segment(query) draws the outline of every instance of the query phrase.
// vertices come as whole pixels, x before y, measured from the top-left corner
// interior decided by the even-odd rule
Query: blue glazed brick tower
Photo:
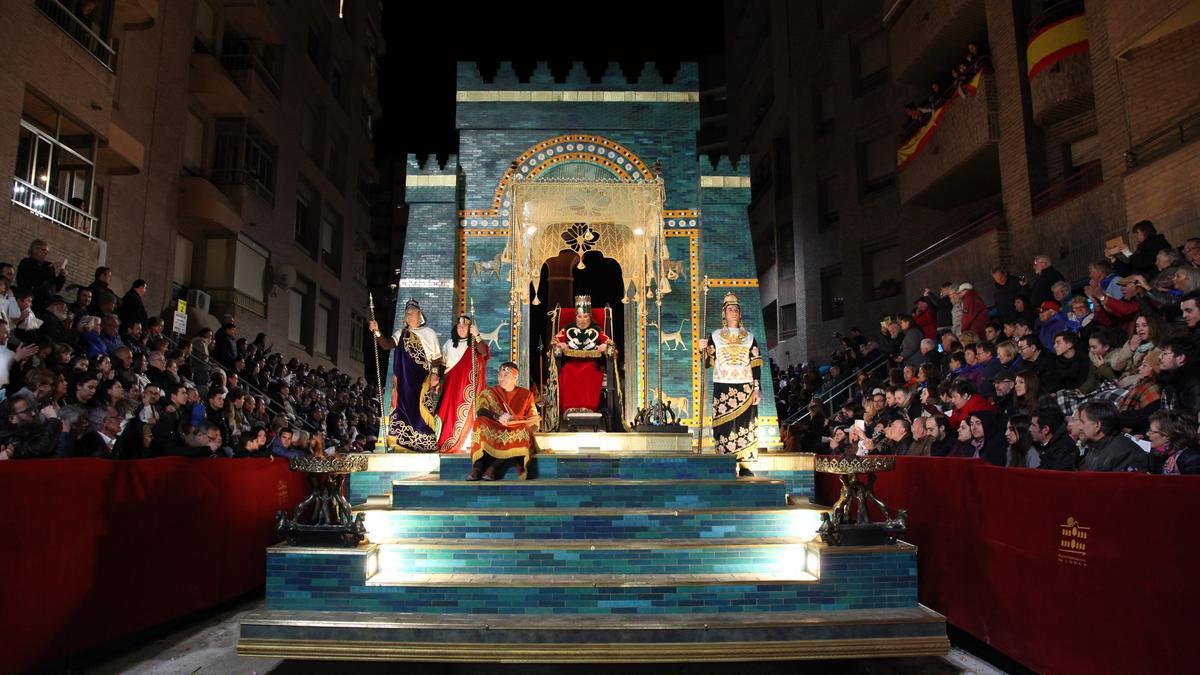
[[[519,331],[514,349],[513,324],[528,326],[529,306],[510,307],[508,242],[510,222],[509,187],[516,178],[637,180],[652,178],[655,162],[660,163],[666,187],[662,216],[667,248],[674,268],[670,292],[662,298],[660,329],[656,311],[638,344],[646,359],[627,359],[623,378],[636,384],[637,407],[658,396],[658,364],[662,365],[662,392],[694,431],[700,426],[695,409],[703,386],[706,405],[711,406],[710,386],[694,355],[704,294],[699,281],[707,274],[711,281],[707,298],[709,331],[719,327],[720,301],[726,292],[736,292],[747,309],[760,306],[747,213],[750,196],[748,172],[723,161],[715,168],[697,158],[696,133],[699,127],[698,69],[695,63],[684,63],[669,83],[649,63],[636,78],[627,78],[614,62],[597,83],[576,63],[563,82],[555,82],[546,63],[539,63],[527,82],[520,82],[509,63],[503,63],[493,80],[486,82],[472,62],[458,64],[456,121],[460,137],[460,153],[441,166],[432,160],[421,166],[410,156],[406,184],[410,216],[396,313],[410,296],[419,299],[439,336],[445,332],[455,311],[473,310],[481,331],[492,341],[491,382],[498,364],[529,344]],[[764,367],[758,443],[764,449],[779,449],[776,409],[768,369]],[[746,326],[763,341],[762,317],[758,311],[745,311]]]

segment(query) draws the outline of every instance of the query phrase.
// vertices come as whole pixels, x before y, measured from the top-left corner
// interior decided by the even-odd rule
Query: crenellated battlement
[[[526,81],[521,80],[511,62],[502,62],[494,76],[485,77],[475,62],[458,62],[457,77],[457,90],[462,91],[518,90],[541,91],[668,91],[689,92],[699,90],[699,65],[692,62],[681,63],[670,82],[655,62],[644,62],[637,75],[632,77],[625,74],[618,62],[609,62],[599,81],[594,81],[582,62],[573,62],[565,77],[557,78],[547,62],[538,62]]]
[[[456,175],[459,169],[458,154],[449,154],[444,162],[439,162],[438,157],[433,154],[428,155],[423,162],[419,160],[417,155],[408,153],[406,163],[407,175]]]
[[[721,156],[714,168],[708,157],[701,157],[700,162],[701,176],[726,176],[749,177],[749,161],[742,161],[736,164],[727,156]]]

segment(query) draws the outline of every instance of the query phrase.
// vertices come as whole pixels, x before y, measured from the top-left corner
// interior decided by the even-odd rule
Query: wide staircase
[[[737,478],[734,458],[725,455],[627,454],[538,455],[529,480],[518,480],[514,471],[498,482],[465,482],[470,460],[456,456],[379,456],[365,473],[352,474],[348,496],[365,515],[369,541],[353,549],[274,546],[268,550],[266,608],[243,619],[238,650],[242,655],[356,660],[579,662],[726,661],[945,654],[948,648],[943,617],[917,603],[916,550],[913,546],[829,547],[814,540],[822,508],[810,504],[812,456],[768,456],[759,460],[754,478]]]

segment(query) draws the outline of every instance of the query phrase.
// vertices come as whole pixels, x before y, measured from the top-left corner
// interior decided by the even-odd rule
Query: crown
[[[731,292],[726,294],[724,298],[722,307],[723,309],[730,306],[736,306],[740,308],[740,303],[737,297],[734,293]]]
[[[590,311],[592,307],[591,299],[590,295],[579,295],[575,297],[575,309],[578,311]]]
[[[405,310],[414,309],[421,310],[419,303],[415,298],[410,298],[405,304]]]

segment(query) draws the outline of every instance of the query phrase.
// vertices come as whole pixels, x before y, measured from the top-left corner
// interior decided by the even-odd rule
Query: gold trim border
[[[950,643],[945,635],[921,637],[701,643],[691,642],[665,643],[609,643],[597,644],[551,643],[536,644],[502,643],[487,644],[418,642],[412,643],[333,640],[292,640],[243,638],[238,640],[236,650],[238,656],[322,660],[536,663],[619,663],[773,661],[887,657],[944,656],[949,653]]]
[[[727,278],[725,279],[709,279],[708,282],[709,287],[758,287],[759,283],[757,278]]]

